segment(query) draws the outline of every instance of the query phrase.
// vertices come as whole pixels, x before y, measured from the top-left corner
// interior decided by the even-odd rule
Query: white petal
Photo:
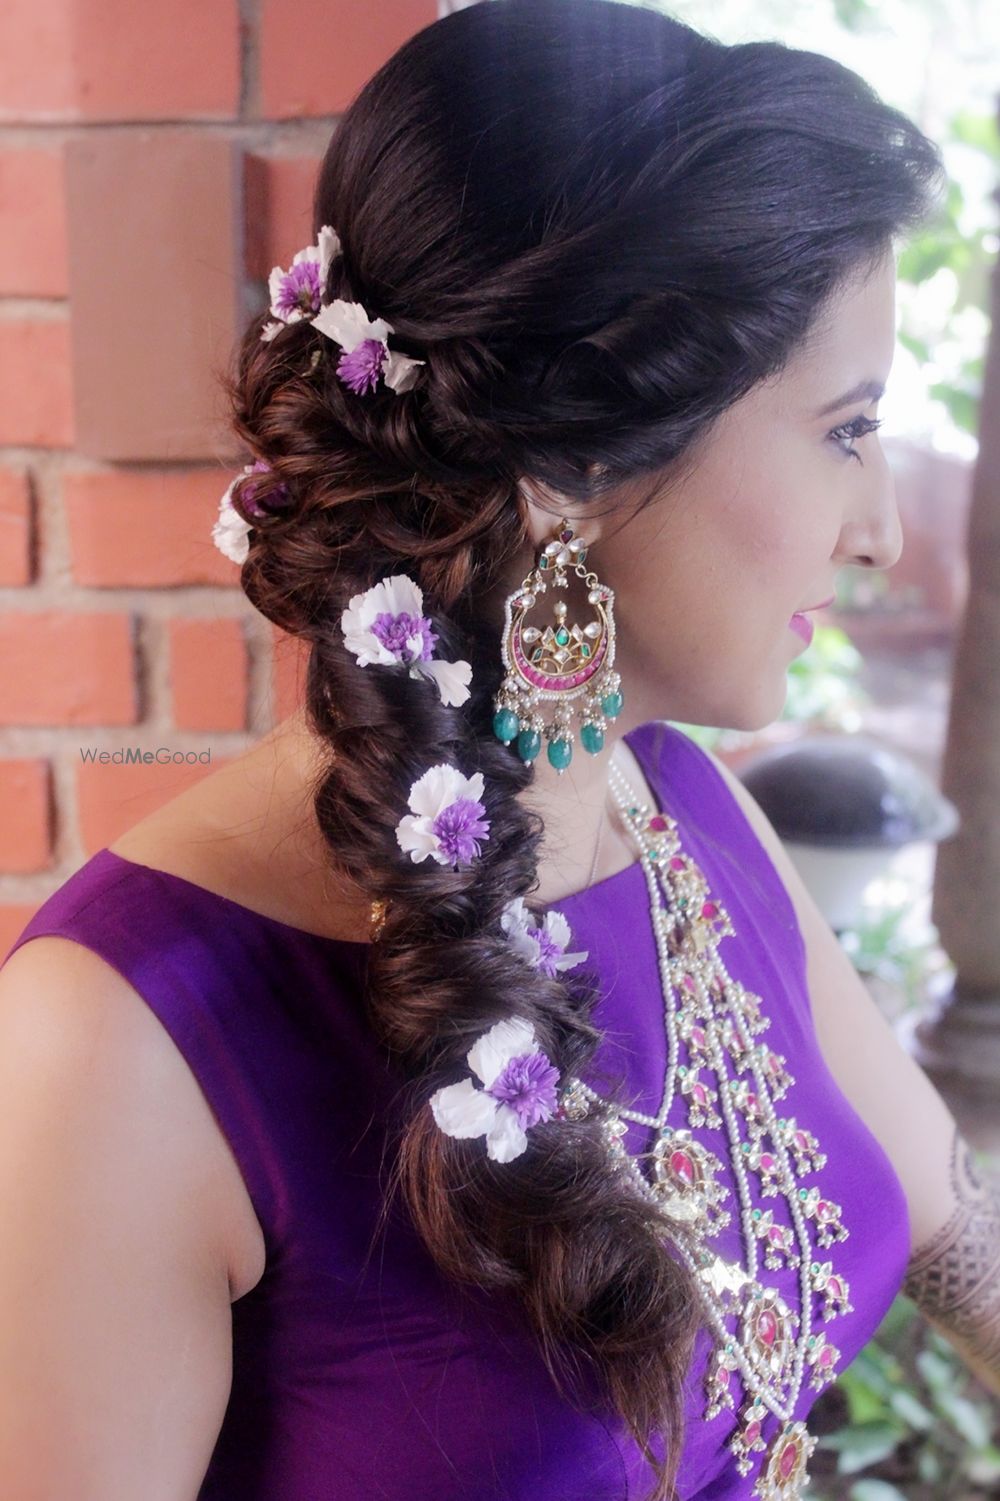
[[[367,338],[385,340],[389,327],[382,319],[369,320],[361,303],[337,299],[322,307],[312,321],[315,327],[350,352]]]
[[[419,368],[427,362],[422,360],[414,359],[390,350],[382,368],[382,376],[385,384],[399,393],[411,388],[419,376]]]
[[[538,1051],[539,1047],[531,1024],[519,1018],[513,1018],[496,1023],[473,1046],[467,1055],[469,1065],[487,1088],[491,1086],[511,1058]]]
[[[313,244],[299,251],[293,256],[292,265],[294,266],[306,261],[310,261],[319,263],[320,259],[320,250],[318,244]]]
[[[441,864],[448,863],[447,858],[440,849],[440,844],[432,829],[432,820],[422,816],[405,815],[397,826],[396,835],[400,849],[405,853],[409,853],[413,862],[417,864],[429,856]]]
[[[431,1096],[430,1103],[434,1118],[439,1127],[451,1136],[458,1138],[470,1138],[483,1135],[492,1128],[498,1112],[499,1104],[483,1091],[476,1089],[470,1080],[465,1080],[460,1083],[439,1089]]]
[[[501,925],[505,933],[511,935],[515,932],[526,932],[535,925],[534,916],[527,907],[523,897],[517,897],[508,902],[501,916]]]
[[[447,763],[438,763],[427,770],[411,787],[408,802],[409,809],[415,814],[421,814],[430,819],[436,818],[445,808],[467,794],[465,789],[468,784],[461,772]]]
[[[387,611],[396,615],[406,613],[419,617],[423,616],[423,591],[409,576],[402,574],[395,574],[381,581],[368,592],[374,604],[374,614]]]
[[[553,961],[555,969],[558,971],[566,970],[574,967],[588,958],[589,951],[579,951],[577,952],[564,954]]]
[[[432,661],[413,663],[413,670],[437,682],[442,702],[448,706],[462,706],[470,696],[469,684],[471,680],[472,672],[471,665],[463,661],[450,662]]]
[[[263,342],[271,342],[276,335],[285,326],[284,322],[271,320],[264,327],[261,332],[260,339]]]
[[[491,1159],[502,1163],[510,1161],[521,1154],[526,1148],[527,1138],[515,1111],[502,1102],[498,1107],[495,1122],[487,1134],[487,1156]]]
[[[330,225],[323,225],[319,231],[317,243],[319,252],[321,294],[326,285],[330,266],[334,257],[341,252],[341,242],[339,237]]]
[[[545,916],[544,926],[550,937],[561,949],[565,948],[570,939],[571,931],[567,921],[561,912],[554,910],[549,910]]]
[[[252,470],[252,465],[245,465],[240,474],[231,481],[220,500],[218,515],[212,530],[212,539],[217,548],[230,560],[241,565],[249,553],[249,526],[236,511],[232,503],[232,497],[237,481]]]

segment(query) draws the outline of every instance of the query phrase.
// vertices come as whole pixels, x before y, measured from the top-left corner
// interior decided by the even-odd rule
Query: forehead
[[[809,335],[793,356],[784,373],[785,381],[797,385],[801,395],[819,406],[863,380],[886,381],[895,349],[895,292],[896,274],[894,257],[889,253],[858,270],[833,294],[819,314]]]

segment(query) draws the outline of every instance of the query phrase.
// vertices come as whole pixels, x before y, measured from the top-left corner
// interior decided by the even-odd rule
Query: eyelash
[[[850,441],[857,440],[878,429],[884,419],[870,419],[860,415],[850,421],[832,430],[828,436],[835,440],[841,448],[842,452],[856,459],[859,463],[863,463],[857,450],[848,445]]]

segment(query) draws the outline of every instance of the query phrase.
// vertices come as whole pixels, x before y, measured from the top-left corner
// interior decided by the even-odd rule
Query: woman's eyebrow
[[[857,401],[863,397],[867,397],[871,401],[878,401],[885,393],[885,384],[871,379],[862,381],[830,403],[823,407],[816,415],[820,417],[827,415]]]

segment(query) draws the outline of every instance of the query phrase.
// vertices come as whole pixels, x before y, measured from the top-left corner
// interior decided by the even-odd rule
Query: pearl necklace
[[[753,1469],[752,1455],[767,1448],[761,1429],[769,1411],[782,1423],[753,1493],[767,1501],[795,1501],[807,1481],[805,1464],[817,1441],[792,1416],[809,1366],[811,1386],[821,1390],[832,1378],[840,1352],[813,1328],[813,1295],[824,1295],[823,1319],[851,1311],[846,1280],[817,1259],[808,1227],[814,1221],[819,1246],[847,1238],[838,1206],[795,1180],[826,1165],[815,1138],[792,1118],[779,1117],[774,1107],[794,1082],[782,1057],[754,1038],[770,1026],[757,997],[729,976],[717,952],[720,939],[735,933],[723,904],[711,896],[703,873],[681,847],[675,820],[639,802],[615,762],[610,763],[609,782],[624,823],[637,844],[648,890],[664,1003],[667,1061],[662,1100],[656,1116],[614,1105],[578,1079],[565,1080],[558,1112],[574,1120],[597,1112],[612,1159],[639,1192],[676,1220],[671,1242],[694,1274],[716,1345],[706,1380],[707,1420],[736,1405],[731,1380],[738,1372],[747,1401],[729,1445],[742,1475]],[[695,1128],[725,1127],[736,1186],[746,1266],[726,1261],[707,1245],[731,1220],[722,1203],[731,1191],[718,1179],[723,1163],[693,1135]],[[799,1267],[802,1324],[776,1291],[760,1282],[761,1250],[766,1268]],[[785,1201],[791,1226],[753,1204],[747,1169],[760,1176],[762,1196]],[[656,1132],[652,1149],[632,1155],[624,1145],[628,1121]],[[687,1128],[666,1124],[679,1090],[687,1110]],[[714,1074],[715,1090],[701,1076],[706,1068]]]

